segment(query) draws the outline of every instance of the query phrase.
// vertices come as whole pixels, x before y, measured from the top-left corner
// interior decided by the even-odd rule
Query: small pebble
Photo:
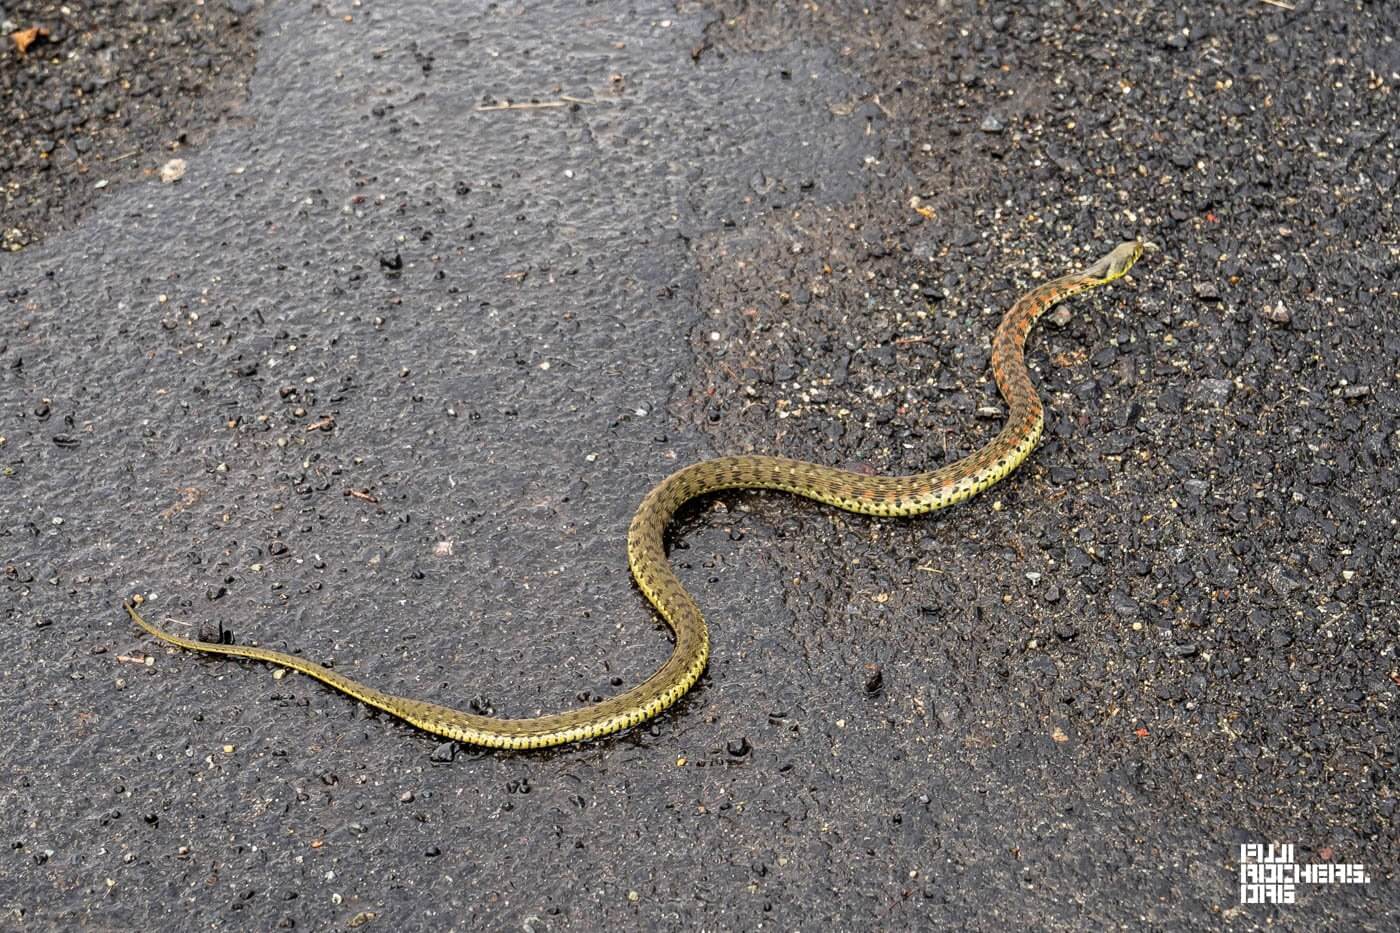
[[[1114,591],[1109,597],[1110,605],[1117,614],[1130,618],[1138,615],[1140,611],[1140,605],[1134,598],[1120,591]]]
[[[1319,463],[1312,466],[1308,471],[1307,478],[1310,484],[1319,486],[1329,484],[1334,478],[1334,472],[1330,467],[1325,464]]]
[[[175,158],[168,161],[160,170],[160,178],[163,183],[172,184],[180,180],[185,175],[187,168],[187,164],[185,160],[179,158]]]
[[[1197,403],[1223,405],[1229,401],[1234,389],[1233,382],[1227,379],[1202,379],[1197,382],[1193,390],[1193,398]]]

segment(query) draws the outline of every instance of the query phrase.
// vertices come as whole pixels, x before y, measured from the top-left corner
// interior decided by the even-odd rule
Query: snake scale
[[[668,476],[646,494],[630,525],[627,544],[630,570],[643,593],[673,630],[676,639],[669,661],[642,683],[618,695],[583,708],[531,718],[494,718],[382,692],[304,658],[264,648],[194,640],[166,631],[145,620],[132,603],[124,604],[133,621],[155,638],[183,649],[268,662],[291,668],[430,733],[471,744],[509,749],[533,749],[593,739],[643,723],[673,705],[698,680],[707,663],[710,648],[707,626],[697,605],[678,580],[667,559],[662,535],[681,505],[701,495],[732,489],[764,489],[784,491],[856,513],[879,516],[914,516],[945,508],[968,499],[1003,479],[1027,458],[1040,439],[1044,425],[1043,410],[1024,361],[1024,342],[1033,323],[1052,306],[1080,292],[1114,281],[1127,273],[1145,249],[1142,241],[1127,241],[1085,270],[1044,283],[1019,298],[1003,317],[992,342],[991,367],[998,387],[1009,408],[1006,423],[994,439],[969,456],[930,472],[898,477],[872,476],[797,460],[758,455],[722,457],[691,464]]]

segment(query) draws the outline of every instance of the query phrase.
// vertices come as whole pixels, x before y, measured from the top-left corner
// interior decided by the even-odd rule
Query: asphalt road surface
[[[1400,699],[1400,246],[1396,210],[1400,8],[1382,3],[1099,4],[387,3],[0,3],[0,581],[5,639],[0,684],[0,926],[9,929],[1258,929],[1394,930],[1399,922],[1396,750]],[[957,459],[996,433],[1003,410],[990,380],[988,340],[1003,309],[1034,282],[1074,270],[1132,235],[1161,246],[1123,281],[1075,301],[1032,334],[1028,356],[1049,416],[1046,441],[1019,472],[972,502],[922,520],[869,520],[775,494],[727,493],[691,505],[672,528],[672,560],[712,622],[709,672],[679,705],[631,733],[542,753],[491,753],[443,742],[292,673],[168,650],[133,629],[120,601],[142,593],[154,618],[178,630],[296,651],[389,691],[508,716],[567,709],[635,685],[667,657],[669,638],[627,576],[624,529],[644,491],[677,466],[719,454],[766,451],[879,472],[913,472]],[[1297,883],[1293,903],[1241,904],[1241,846],[1275,844],[1358,883]]]

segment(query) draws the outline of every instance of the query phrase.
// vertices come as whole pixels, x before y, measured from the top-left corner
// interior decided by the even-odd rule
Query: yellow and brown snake
[[[1044,283],[1019,298],[1005,314],[992,341],[991,369],[1010,411],[1000,434],[973,454],[931,472],[899,477],[870,476],[809,462],[759,455],[723,457],[691,464],[666,477],[645,496],[630,525],[627,544],[630,568],[639,587],[676,635],[671,658],[646,681],[618,695],[583,708],[532,718],[494,718],[382,692],[304,658],[264,648],[200,641],[176,635],[145,620],[132,603],[124,604],[133,621],[155,638],[183,649],[268,662],[296,670],[433,734],[476,745],[516,749],[533,749],[596,738],[643,723],[674,704],[700,678],[709,657],[709,631],[699,609],[667,561],[662,534],[681,505],[699,496],[731,488],[780,490],[857,513],[880,516],[916,516],[960,503],[1003,479],[1027,458],[1040,439],[1044,427],[1043,409],[1024,361],[1024,342],[1032,324],[1052,306],[1074,295],[1123,277],[1142,254],[1145,244],[1137,240],[1123,243],[1086,270]]]

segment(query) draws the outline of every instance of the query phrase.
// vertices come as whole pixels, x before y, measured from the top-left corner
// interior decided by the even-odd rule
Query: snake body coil
[[[1033,323],[1050,307],[1073,295],[1123,277],[1144,251],[1141,240],[1123,243],[1085,271],[1046,282],[1021,297],[1004,316],[992,341],[991,367],[998,387],[1010,410],[1000,434],[973,454],[931,472],[901,477],[870,476],[807,462],[767,456],[722,457],[689,465],[667,477],[644,497],[627,533],[629,564],[639,587],[676,634],[671,658],[645,682],[619,695],[580,709],[532,718],[506,719],[488,717],[382,692],[299,656],[262,648],[199,641],[176,635],[147,622],[130,603],[125,606],[134,623],[159,640],[190,650],[269,662],[294,669],[431,733],[467,743],[501,748],[532,749],[597,738],[644,722],[674,704],[698,680],[709,658],[709,637],[702,614],[669,565],[662,542],[665,527],[683,503],[699,496],[727,489],[772,489],[812,499],[852,512],[880,516],[913,516],[961,503],[1004,478],[1025,460],[1039,441],[1044,427],[1043,411],[1024,361],[1024,340]]]

